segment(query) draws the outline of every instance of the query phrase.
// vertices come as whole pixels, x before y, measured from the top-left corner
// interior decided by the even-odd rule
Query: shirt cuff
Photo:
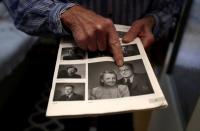
[[[49,28],[54,34],[59,35],[64,35],[69,34],[68,32],[64,30],[62,23],[60,19],[60,16],[63,11],[68,9],[74,6],[75,5],[77,4],[73,3],[55,3],[55,4],[51,10],[49,14]]]
[[[155,14],[157,13],[151,13],[146,16],[152,16],[155,20],[155,24],[153,29],[153,33],[155,37],[155,39],[159,39],[161,36],[160,35],[161,21],[158,15]]]

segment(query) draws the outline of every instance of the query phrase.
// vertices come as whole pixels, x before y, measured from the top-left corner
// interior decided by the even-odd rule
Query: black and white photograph
[[[129,45],[122,45],[122,48],[123,56],[126,57],[137,55],[140,55],[139,50],[136,44],[131,44]]]
[[[123,45],[121,46],[124,58],[125,57],[127,57],[136,55],[140,55],[139,50],[136,44],[132,44],[128,45]],[[95,58],[109,56],[109,57],[113,57],[112,53],[109,51],[98,51],[94,52],[88,51],[88,58]]]
[[[113,56],[111,52],[109,51],[99,51],[91,52],[93,51],[88,51],[88,58],[92,58],[105,57],[107,56],[112,57]]]
[[[85,78],[85,71],[86,69],[85,64],[77,64],[71,65],[71,64],[69,65],[59,65],[59,68],[57,78],[63,79],[67,78],[78,79]]]
[[[85,83],[56,83],[54,95],[53,101],[81,101],[85,99]]]
[[[119,31],[117,31],[118,34],[121,39],[127,32]]]
[[[61,56],[61,60],[74,60],[85,59],[86,57],[86,52],[81,49],[77,47],[69,47],[65,48],[62,48]]]
[[[50,96],[46,113],[47,117],[55,116],[68,117],[76,117],[100,115],[124,112],[132,112],[136,111],[167,107],[168,104],[158,82],[153,69],[149,61],[145,51],[142,43],[140,39],[136,38],[135,40],[127,44],[121,44],[124,56],[124,60],[123,65],[119,66],[116,65],[116,61],[113,59],[112,54],[106,51],[98,52],[86,51],[79,54],[85,54],[80,56],[84,59],[79,59],[63,60],[66,58],[63,58],[68,49],[73,49],[73,41],[68,43],[60,43],[54,74]],[[130,29],[127,27],[120,27],[120,31],[126,30]],[[127,106],[127,102],[131,106]],[[79,53],[75,53],[76,56]]]
[[[109,61],[103,62],[93,63],[89,63],[88,68],[89,69],[88,74],[88,78],[89,98],[90,100],[103,99],[109,99],[126,97],[133,96],[148,94],[154,93],[142,60],[134,60],[126,62],[125,62],[123,66],[119,67],[114,64],[114,62],[107,62]]]

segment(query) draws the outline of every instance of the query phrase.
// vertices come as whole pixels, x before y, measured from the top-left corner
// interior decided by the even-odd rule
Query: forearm
[[[65,33],[63,29],[62,24],[60,18],[60,14],[62,11],[67,9],[73,6],[74,4],[67,1],[65,3],[57,1],[56,2],[52,0],[44,0],[40,1],[36,0],[28,0],[24,1],[20,0],[4,0],[4,2],[14,20],[16,27],[21,30],[29,34],[36,35],[44,35],[49,33],[59,35],[64,35]]]

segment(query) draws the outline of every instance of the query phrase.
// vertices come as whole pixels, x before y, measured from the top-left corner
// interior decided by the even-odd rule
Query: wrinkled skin
[[[113,56],[118,66],[122,66],[123,64],[123,56],[121,47],[118,34],[117,33],[113,23],[110,19],[105,18],[93,12],[78,5],[76,5],[61,14],[61,20],[63,25],[71,30],[76,43],[81,48],[85,50],[93,51],[100,50],[100,51],[109,50],[113,53]],[[152,31],[155,21],[153,17],[149,16],[148,16],[133,22],[133,23],[131,28],[123,38],[123,42],[128,43],[135,39],[136,37],[140,37],[143,43],[145,48],[149,47],[154,41],[154,37],[152,33]]]

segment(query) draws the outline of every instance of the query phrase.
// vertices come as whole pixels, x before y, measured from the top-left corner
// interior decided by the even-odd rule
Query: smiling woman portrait
[[[118,98],[123,97],[130,96],[130,94],[127,86],[125,85],[118,85],[117,82],[117,74],[112,70],[105,70],[104,72],[100,73],[99,80],[100,86],[93,88],[91,94],[91,99],[105,99]]]

